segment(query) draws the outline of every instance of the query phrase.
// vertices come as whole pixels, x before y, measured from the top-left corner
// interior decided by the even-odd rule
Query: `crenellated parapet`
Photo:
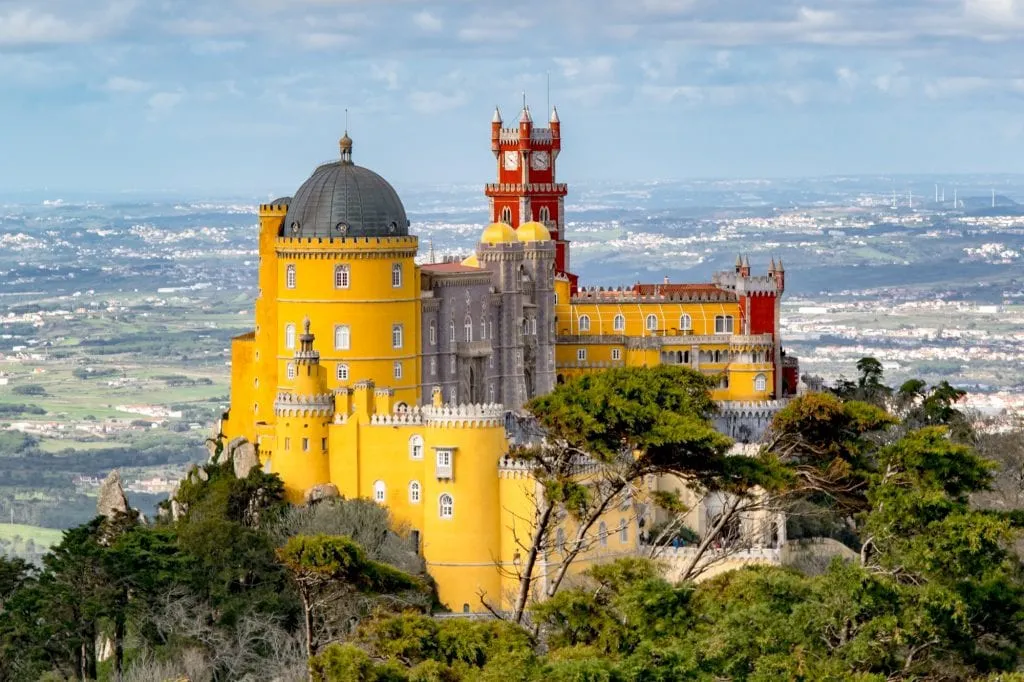
[[[275,415],[282,417],[332,417],[335,411],[334,394],[328,393],[305,395],[297,395],[282,391],[277,394],[274,405]]]
[[[760,441],[770,426],[774,416],[788,404],[789,400],[770,400],[766,401],[723,401],[719,403],[719,413],[714,420],[717,429],[729,437],[742,443],[750,443]]]
[[[469,404],[433,406],[426,406],[419,408],[425,425],[444,428],[449,427],[463,428],[484,427],[495,427],[504,425],[505,406],[497,403]]]
[[[669,302],[694,303],[734,302],[738,299],[733,291],[720,288],[713,284],[682,288],[677,285],[645,285],[641,288],[635,287],[616,288],[594,287],[581,288],[572,296],[571,303],[576,304],[603,303],[664,303]]]
[[[306,259],[353,260],[399,257],[414,258],[418,249],[418,238],[414,236],[373,237],[369,236],[355,237],[330,236],[332,237],[300,237],[283,234],[276,239],[275,251],[280,256],[298,260]]]

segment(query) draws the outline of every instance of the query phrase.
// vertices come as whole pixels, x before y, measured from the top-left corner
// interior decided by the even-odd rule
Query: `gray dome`
[[[319,166],[290,201],[281,236],[305,238],[318,237],[376,237],[407,236],[409,224],[402,202],[394,189],[384,178],[370,170],[353,164],[351,160],[351,141],[346,136],[342,141],[342,157],[340,161]]]

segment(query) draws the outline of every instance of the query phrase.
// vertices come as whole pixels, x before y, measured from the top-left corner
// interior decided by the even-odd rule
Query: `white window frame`
[[[340,264],[335,266],[334,275],[334,285],[336,289],[350,289],[351,275],[350,266],[346,264]]]
[[[392,331],[392,348],[396,349],[400,349],[403,347],[404,339],[404,328],[402,324],[393,324]]]
[[[454,472],[453,462],[454,458],[453,450],[448,448],[438,448],[435,452],[435,473],[437,478],[442,479],[452,479]]]
[[[512,212],[511,207],[506,206],[502,209],[501,216],[501,222],[508,224],[511,224],[512,220]]]
[[[285,277],[285,287],[288,289],[295,289],[297,285],[297,274],[296,267],[293,263],[286,266]]]
[[[286,375],[289,380],[296,379],[297,372],[295,364],[291,362],[288,362],[286,368]]]
[[[617,361],[621,360],[621,349],[617,348],[613,348],[611,352],[611,357],[613,361]]]
[[[449,493],[445,492],[440,495],[438,499],[438,506],[439,518],[444,519],[453,519],[454,515],[454,497]]]
[[[715,318],[715,334],[732,334],[734,329],[734,317],[731,315],[717,315]]]
[[[350,350],[351,346],[351,330],[349,326],[350,325],[341,324],[335,325],[334,332],[334,342],[336,350]]]
[[[347,364],[343,363],[338,363],[336,370],[336,377],[338,381],[349,381],[349,368]]]
[[[393,366],[393,379],[399,380],[403,378],[403,367],[401,361],[394,361]]]
[[[456,341],[455,326],[453,318],[449,324],[449,332],[450,330],[449,338],[450,342],[454,343]]]
[[[767,378],[765,374],[759,374],[755,376],[754,383],[754,390],[758,392],[763,392],[767,390]]]
[[[414,480],[409,483],[409,502],[412,504],[418,504],[421,502],[422,494],[422,489],[420,483]]]
[[[375,502],[382,503],[386,502],[386,484],[381,480],[376,480],[373,487],[374,491],[374,496],[373,498]]]
[[[621,314],[616,314],[613,321],[613,331],[625,331],[625,317]]]
[[[415,434],[409,438],[409,455],[411,460],[423,460],[424,444],[424,440],[422,436],[418,434]]]
[[[657,331],[658,327],[658,319],[657,315],[653,314],[648,314],[645,319],[645,329],[650,332]]]
[[[399,263],[394,263],[392,266],[392,288],[401,288],[403,281],[402,265]]]
[[[471,316],[467,315],[464,321],[464,339],[467,343],[473,341],[473,322]]]
[[[285,348],[291,350],[295,349],[296,341],[296,327],[292,322],[285,325],[284,335],[285,339]]]
[[[578,323],[578,328],[580,332],[589,332],[591,327],[591,321],[589,315],[583,315],[579,316]]]
[[[538,220],[541,222],[546,222],[550,221],[550,210],[548,206],[544,206],[539,208],[538,215]]]
[[[584,348],[578,348],[577,351],[577,361],[586,361],[587,357],[587,350]]]
[[[480,340],[487,340],[487,322],[485,318],[481,318],[480,325]]]
[[[431,320],[429,324],[429,341],[430,345],[436,345],[437,341],[437,326],[435,321]]]
[[[692,319],[689,314],[683,313],[680,318],[680,331],[692,331]]]

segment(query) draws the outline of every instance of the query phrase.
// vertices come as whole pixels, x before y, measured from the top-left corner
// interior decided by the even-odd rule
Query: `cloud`
[[[72,12],[41,11],[35,2],[24,6],[14,5],[5,10],[0,8],[0,46],[10,46],[57,45],[92,42],[109,34],[126,19],[133,7],[133,2],[123,0],[107,5],[106,10],[94,16],[80,16]]]
[[[180,92],[169,92],[163,91],[155,93],[148,98],[147,106],[152,116],[159,116],[168,113],[179,105],[185,96]]]
[[[467,93],[460,91],[449,94],[436,91],[414,91],[409,94],[409,104],[413,111],[423,114],[435,114],[455,109],[460,107],[467,103],[468,99]]]
[[[388,90],[394,90],[398,88],[399,76],[399,64],[395,60],[381,63],[374,63],[370,65],[370,74],[373,79],[384,83]]]
[[[437,17],[426,9],[413,15],[413,23],[420,29],[427,32],[439,32],[443,27],[443,22]]]
[[[150,84],[146,82],[129,78],[117,76],[113,76],[108,78],[102,87],[103,90],[112,93],[137,93],[144,92],[150,89]]]

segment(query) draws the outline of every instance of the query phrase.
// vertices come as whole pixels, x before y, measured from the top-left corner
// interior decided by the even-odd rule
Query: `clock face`
[[[531,169],[539,171],[543,171],[548,169],[550,165],[550,157],[548,152],[544,151],[533,152],[531,156]]]
[[[519,153],[515,151],[506,151],[504,154],[504,168],[507,170],[516,170],[519,166]]]

